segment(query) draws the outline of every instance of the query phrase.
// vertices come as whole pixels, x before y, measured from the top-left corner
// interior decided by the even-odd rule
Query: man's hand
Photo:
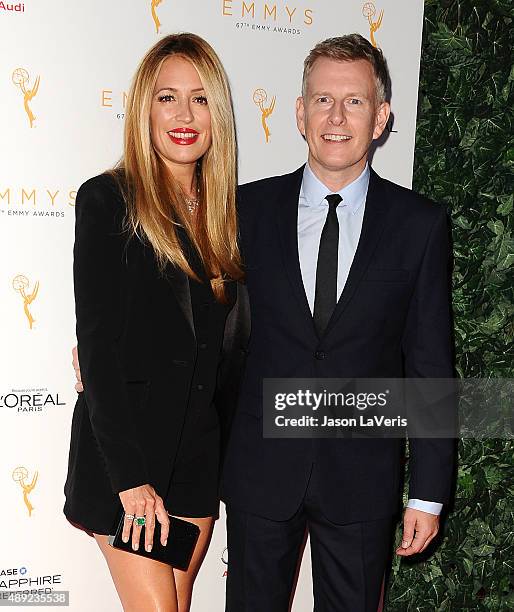
[[[424,551],[428,545],[437,534],[439,529],[439,516],[411,508],[406,508],[403,521],[403,534],[401,546],[397,548],[396,554],[400,556],[409,556]]]
[[[81,379],[80,365],[79,364],[77,346],[72,348],[72,364],[75,371],[77,382],[75,385],[75,390],[79,393],[83,391],[83,387]]]

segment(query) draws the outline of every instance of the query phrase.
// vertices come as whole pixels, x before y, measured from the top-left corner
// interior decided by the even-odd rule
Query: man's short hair
[[[305,95],[307,82],[308,77],[316,61],[320,58],[327,58],[339,61],[353,61],[362,59],[368,61],[371,65],[375,76],[376,86],[376,98],[379,104],[385,101],[389,77],[386,61],[381,50],[373,46],[369,41],[359,34],[354,33],[338,37],[329,38],[317,44],[309,53],[304,62],[304,67],[302,85],[302,95]]]

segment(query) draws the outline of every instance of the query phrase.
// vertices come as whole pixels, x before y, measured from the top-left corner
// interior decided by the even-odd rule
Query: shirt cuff
[[[425,512],[436,515],[440,515],[443,505],[442,503],[426,501],[418,499],[408,499],[407,507]]]

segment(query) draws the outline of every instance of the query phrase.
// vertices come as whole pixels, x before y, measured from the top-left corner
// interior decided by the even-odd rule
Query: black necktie
[[[315,296],[313,317],[318,336],[321,337],[326,328],[334,310],[337,302],[338,245],[339,241],[339,226],[336,209],[342,198],[339,194],[331,194],[325,197],[329,205],[329,209],[321,236],[317,262]]]

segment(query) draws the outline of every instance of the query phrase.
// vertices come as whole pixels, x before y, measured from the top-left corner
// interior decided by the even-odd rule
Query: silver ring
[[[135,517],[135,515],[131,514],[125,514],[125,520],[133,520]]]

